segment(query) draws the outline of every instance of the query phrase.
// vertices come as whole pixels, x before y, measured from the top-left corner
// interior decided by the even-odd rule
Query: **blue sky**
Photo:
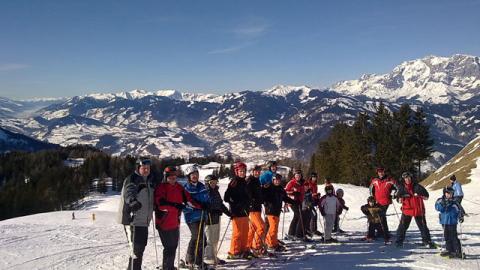
[[[105,0],[59,1],[0,1],[0,96],[15,98],[72,96],[95,92],[113,92],[137,89],[151,90],[170,89],[193,92],[222,93],[243,90],[262,90],[277,84],[327,86],[339,80],[354,79],[365,73],[386,73],[401,62],[430,55],[449,56],[456,53],[480,55],[480,0],[390,1],[383,0],[317,1],[235,1],[231,0],[213,1],[204,0],[180,1],[109,1]]]

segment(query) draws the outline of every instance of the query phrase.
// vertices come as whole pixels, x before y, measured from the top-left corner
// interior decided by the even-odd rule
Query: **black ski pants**
[[[397,231],[397,243],[403,243],[405,236],[407,230],[411,222],[413,216],[409,216],[402,213],[401,219]],[[426,223],[426,220],[424,214],[423,216],[418,216],[414,217],[417,225],[421,233],[422,241],[424,243],[430,243],[431,241],[430,233]]]
[[[316,207],[312,207],[310,211],[310,224],[309,229],[312,233],[318,231],[317,220],[318,222],[318,214],[316,209],[314,208]]]
[[[455,224],[453,225],[444,225],[444,236],[446,244],[446,250],[452,254],[461,255],[462,253],[460,241],[459,242],[457,231],[457,225]]]
[[[191,238],[189,242],[186,257],[186,264],[192,264],[201,265],[203,261],[203,254],[204,246],[206,246],[206,240],[204,234],[205,226],[203,220],[202,222],[198,221],[198,222],[187,223],[191,233]]]
[[[148,234],[148,227],[133,226],[129,226],[128,231],[126,231],[130,246],[132,249],[127,270],[141,270],[143,255],[145,248],[147,244]]]
[[[380,208],[381,210],[379,214],[381,221],[381,223],[380,224],[385,236],[388,238],[386,239],[390,239],[390,233],[387,221],[387,211],[389,207],[389,205],[381,205]],[[408,226],[407,227],[408,229]]]
[[[171,230],[161,230],[157,225],[157,229],[163,246],[163,253],[162,270],[175,270],[174,264],[176,251],[178,245],[179,237],[179,228]]]

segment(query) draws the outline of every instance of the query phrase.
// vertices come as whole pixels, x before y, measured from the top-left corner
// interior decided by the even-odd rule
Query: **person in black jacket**
[[[224,201],[229,203],[232,220],[232,235],[230,249],[228,253],[228,258],[231,259],[252,258],[252,255],[248,248],[248,242],[247,244],[249,226],[248,213],[250,206],[251,197],[250,196],[245,178],[246,176],[246,164],[242,162],[236,162],[234,165],[235,176],[231,179],[224,196]]]
[[[259,256],[263,254],[267,250],[264,250],[264,239],[265,235],[266,227],[265,223],[261,215],[262,211],[263,197],[262,187],[260,183],[259,179],[261,172],[261,166],[254,166],[249,177],[246,179],[247,187],[251,197],[249,211],[249,221],[248,242],[248,246],[255,255]]]
[[[378,205],[373,196],[369,196],[367,200],[367,204],[361,206],[361,211],[366,215],[368,224],[368,231],[365,240],[369,242],[375,240],[376,231],[383,236],[386,244],[388,241],[388,235],[384,231],[382,227],[382,219],[383,211],[380,205]]]
[[[209,195],[209,201],[208,216],[206,222],[206,226],[207,244],[205,248],[205,262],[208,264],[225,264],[225,261],[218,258],[216,253],[217,251],[220,234],[220,226],[221,216],[224,212],[227,216],[231,216],[230,212],[224,204],[219,192],[219,188],[217,185],[218,181],[218,177],[214,175],[209,175],[205,177],[205,182]]]
[[[269,228],[266,237],[266,243],[269,249],[276,251],[282,251],[286,249],[283,246],[279,245],[278,236],[278,231],[280,216],[282,209],[283,202],[285,202],[297,206],[298,204],[297,202],[287,196],[287,193],[281,185],[282,177],[280,174],[276,174],[276,175],[273,179],[273,185],[268,186],[264,191],[264,196],[265,210],[269,224]]]
[[[136,168],[135,172],[126,178],[122,188],[118,222],[123,225],[132,251],[129,260],[128,269],[141,269],[143,254],[147,244],[148,234],[148,227],[152,218],[153,214],[154,188],[154,178],[150,171],[151,161],[147,158],[139,158],[136,162]]]

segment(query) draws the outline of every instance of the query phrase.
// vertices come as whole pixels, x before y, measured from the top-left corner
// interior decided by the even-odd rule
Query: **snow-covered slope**
[[[115,223],[116,210],[118,206],[119,195],[90,196],[81,210],[75,210],[76,219],[72,221],[72,211],[46,213],[0,221],[0,269],[126,269],[129,251],[123,227]],[[472,256],[466,260],[448,260],[436,255],[439,251],[422,248],[414,244],[421,241],[420,233],[413,223],[408,231],[404,249],[398,249],[392,246],[384,246],[382,242],[367,243],[359,241],[366,229],[366,220],[359,208],[364,204],[368,195],[367,188],[348,185],[335,184],[335,188],[342,188],[345,192],[345,200],[350,209],[346,214],[342,227],[348,234],[336,237],[345,244],[339,245],[328,245],[320,244],[314,249],[305,249],[303,245],[295,244],[290,245],[289,250],[278,259],[260,259],[251,269],[327,269],[331,270],[360,269],[477,269],[480,250],[480,237],[478,233],[478,224],[480,220],[480,211],[478,206],[480,202],[479,189],[480,170],[476,169],[476,181],[464,186],[466,199],[463,204],[470,217],[466,218],[461,230],[464,234],[460,236],[466,253]],[[435,199],[440,196],[439,191],[432,191],[430,199],[426,202],[428,224],[434,241],[443,245],[441,227],[438,223],[438,215],[433,206]],[[156,242],[160,261],[162,256],[162,247],[157,234],[154,242],[152,229],[144,256],[144,269],[155,269],[156,263],[154,243]],[[184,258],[190,233],[182,218],[180,250],[180,257]],[[398,221],[395,210],[399,210],[399,204],[388,209],[388,219],[390,230],[395,231]],[[231,239],[231,227],[230,225],[218,256],[225,259]],[[280,222],[279,235],[287,231],[292,215],[292,211],[285,215],[285,223]],[[246,262],[233,262],[217,269],[246,269]],[[221,229],[222,235],[228,223],[228,218],[223,218]],[[221,179],[221,195],[226,188],[227,180]],[[93,213],[96,217],[95,221],[91,220]]]
[[[479,136],[466,145],[463,149],[450,160],[439,168],[426,179],[424,180],[423,184],[433,189],[437,189],[442,188],[448,184],[449,184],[449,179],[451,175],[455,174],[459,182],[463,184],[475,181],[480,181],[480,177],[474,173],[474,170],[480,170],[480,149],[480,133]]]
[[[405,62],[394,68],[392,72],[387,74],[379,75],[372,74],[363,76],[357,80],[344,81],[334,84],[331,88],[341,93],[355,95],[364,95],[373,98],[378,98],[396,101],[402,98],[419,100],[425,102],[438,103],[445,104],[453,100],[467,100],[480,93],[480,64],[479,57],[458,54],[450,57],[445,57],[429,56],[422,59],[414,60]]]

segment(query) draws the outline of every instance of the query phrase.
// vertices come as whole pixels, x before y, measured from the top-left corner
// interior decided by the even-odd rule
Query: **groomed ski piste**
[[[405,246],[399,249],[393,245],[385,245],[381,239],[370,243],[360,240],[365,234],[367,227],[366,219],[360,210],[360,206],[366,203],[368,188],[334,183],[334,187],[344,189],[346,205],[351,208],[346,214],[342,227],[346,234],[335,236],[341,244],[327,244],[319,243],[305,245],[297,242],[287,242],[287,251],[279,254],[278,258],[262,258],[251,261],[227,261],[226,265],[217,267],[216,269],[343,269],[464,269],[480,269],[480,175],[480,158],[471,177],[472,182],[464,186],[465,199],[462,204],[469,216],[458,230],[463,233],[460,237],[467,258],[463,260],[457,259],[447,259],[439,256],[440,249],[428,249],[418,245],[421,241],[420,234],[414,221],[411,225],[406,236]],[[123,227],[115,222],[120,195],[97,195],[86,198],[82,209],[74,211],[76,219],[72,221],[72,211],[50,212],[5,220],[0,222],[0,269],[126,269],[130,251]],[[434,206],[436,199],[441,196],[441,191],[430,191],[430,199],[426,201],[427,221],[433,240],[442,247],[444,244],[441,227]],[[162,246],[157,233],[155,241],[151,225],[143,262],[143,269],[159,269],[156,260],[154,243],[156,243],[160,265],[162,257]],[[390,206],[388,210],[388,224],[393,236],[398,225],[398,220],[395,208],[400,216],[400,204],[395,203],[395,207]],[[180,252],[180,257],[184,258],[190,233],[182,218]],[[230,245],[231,231],[230,225],[218,256],[225,260]],[[282,229],[283,215],[280,220],[279,238],[288,231],[288,227],[293,213],[285,213],[284,229]],[[220,183],[222,197],[229,180],[223,178]],[[223,216],[222,221],[221,237],[228,223],[228,217]],[[201,179],[210,172],[200,171]],[[91,220],[95,213],[95,221]],[[323,186],[318,187],[323,192]]]

